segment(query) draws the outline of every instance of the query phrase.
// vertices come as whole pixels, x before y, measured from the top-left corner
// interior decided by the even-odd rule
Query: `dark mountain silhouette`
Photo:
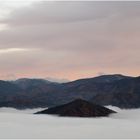
[[[22,79],[15,81],[10,82],[2,81],[0,83],[0,106],[12,107],[19,108],[24,108],[47,107],[51,107],[56,106],[67,103],[79,98],[101,105],[114,105],[123,108],[133,108],[140,107],[140,77],[130,77],[117,74],[115,75],[105,75],[93,78],[83,79],[61,84],[51,82],[41,79]]]
[[[0,80],[0,95],[8,95],[13,93],[14,94],[19,92],[20,90],[20,88],[14,84],[13,84],[10,82]],[[11,93],[11,91],[12,91],[12,92]]]
[[[35,113],[36,114],[52,114],[61,116],[76,117],[100,117],[107,116],[112,113],[116,113],[116,112],[107,108],[97,105],[91,103],[87,101],[81,99],[77,99],[69,103],[62,105],[51,108]]]
[[[0,80],[0,101],[4,101],[9,99],[7,98],[11,98],[10,97],[15,95],[19,93],[21,90],[19,87],[14,84],[13,84],[9,82]]]
[[[53,97],[53,93],[50,98],[48,98],[50,92],[53,92],[54,89],[57,89],[57,85],[58,87],[59,83],[52,82],[42,79],[33,79],[23,78],[15,81],[11,81],[11,83],[19,89],[20,89],[18,93],[16,95],[11,89],[11,93],[13,93],[13,96],[10,97],[9,100],[4,101],[0,101],[0,106],[11,107],[20,108],[18,109],[27,108],[44,107],[48,106],[48,102],[52,103],[52,100],[49,100]]]
[[[17,85],[18,86],[23,89],[27,89],[31,87],[35,87],[48,84],[52,84],[53,83],[47,80],[41,79],[32,79],[26,78],[22,78],[14,81],[11,82]]]
[[[101,105],[110,105],[117,106],[121,108],[136,108],[140,107],[140,77],[135,77],[137,78],[125,79],[111,83],[110,86],[111,87],[107,89],[106,93],[102,94],[99,94],[93,97],[90,101],[97,103]]]

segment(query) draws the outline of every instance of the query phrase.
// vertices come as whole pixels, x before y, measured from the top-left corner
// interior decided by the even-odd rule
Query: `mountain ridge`
[[[4,91],[0,93],[0,106],[3,107],[3,106],[19,108],[26,108],[47,107],[51,107],[56,106],[67,103],[78,98],[82,98],[82,99],[90,101],[94,103],[98,103],[100,105],[116,105],[117,107],[126,108],[131,108],[140,107],[140,96],[139,98],[140,92],[140,80],[139,82],[140,77],[133,77],[115,74],[116,75],[104,75],[92,78],[82,79],[77,80],[66,83],[56,83],[45,81],[41,79],[33,79],[29,82],[24,81],[26,86],[22,87],[24,85],[17,83],[19,84],[12,82],[7,82],[11,86],[15,88],[9,90],[8,94],[2,94],[8,91],[8,90],[5,86],[4,90],[0,83],[0,91]],[[114,102],[114,98],[118,101],[116,102],[115,100]],[[5,80],[4,83],[6,82]]]

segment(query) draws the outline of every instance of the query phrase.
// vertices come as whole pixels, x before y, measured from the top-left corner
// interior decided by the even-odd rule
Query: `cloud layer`
[[[130,75],[138,75],[140,70],[140,48],[139,46],[140,42],[139,38],[140,34],[140,27],[139,29],[140,21],[140,2],[137,1],[133,2],[102,2],[93,1],[85,2],[78,2],[73,1],[69,2],[35,2],[28,6],[21,7],[11,11],[9,15],[5,18],[0,19],[0,23],[6,25],[7,29],[0,31],[0,49],[4,50],[16,48],[21,49],[27,49],[31,50],[27,52],[16,52],[0,56],[0,64],[2,68],[0,72],[4,74],[9,73],[9,69],[18,77],[51,77],[73,79],[84,77],[89,77],[97,75],[99,73],[120,73]]]
[[[30,138],[34,139],[38,138],[39,139],[43,138],[45,139],[50,138],[65,139],[78,139],[76,138],[83,139],[81,138],[88,139],[88,138],[95,139],[99,138],[102,139],[132,139],[136,138],[138,139],[140,138],[140,134],[139,132],[140,128],[139,123],[140,125],[140,109],[122,110],[118,108],[114,107],[109,107],[119,112],[109,117],[95,118],[79,118],[57,117],[49,115],[35,115],[31,114],[34,113],[42,109],[38,109],[18,110],[10,108],[0,108],[0,138],[5,139],[5,138],[16,139],[21,139],[26,138],[30,139]]]

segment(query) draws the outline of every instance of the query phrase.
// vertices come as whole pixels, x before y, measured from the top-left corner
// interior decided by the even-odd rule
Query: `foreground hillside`
[[[0,106],[20,108],[25,108],[46,107],[50,107],[59,105],[67,103],[74,100],[78,98],[84,99],[97,104],[102,105],[112,105],[123,108],[135,108],[140,107],[140,77],[131,77],[120,75],[105,75],[97,77],[94,78],[82,79],[71,82],[65,83],[59,84],[61,83],[55,83],[40,79],[20,79],[16,81],[8,82],[4,81],[0,81]]]
[[[49,114],[61,116],[70,117],[101,117],[108,116],[112,113],[118,113],[114,111],[105,107],[98,105],[93,104],[87,101],[79,99],[77,99],[69,103],[62,105],[46,109],[42,111],[40,111],[34,114]]]

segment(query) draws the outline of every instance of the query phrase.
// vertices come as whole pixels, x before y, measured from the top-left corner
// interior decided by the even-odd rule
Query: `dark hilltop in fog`
[[[79,98],[89,101],[93,103],[105,106],[108,105],[116,106],[122,108],[136,108],[140,107],[140,77],[130,77],[117,74],[115,75],[103,75],[98,77],[85,79],[80,79],[75,81],[64,83],[58,83],[52,82],[42,79],[21,79],[14,81],[0,81],[0,106],[3,107],[10,107],[21,108],[21,109],[25,108],[48,107],[52,107],[60,105],[65,104]]]
[[[97,105],[91,103],[87,101],[81,99],[77,99],[69,103],[55,107],[50,108],[36,113],[34,114],[51,114],[60,116],[73,117],[99,117],[108,116],[112,113],[116,113],[116,112],[110,109]]]

